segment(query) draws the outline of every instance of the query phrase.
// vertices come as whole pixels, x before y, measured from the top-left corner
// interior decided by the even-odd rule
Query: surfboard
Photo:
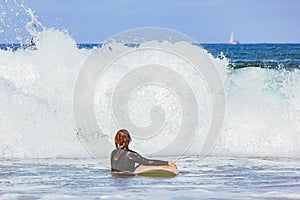
[[[134,173],[135,175],[148,177],[163,178],[167,178],[177,176],[179,172],[176,166],[169,165],[161,166],[149,166],[139,165],[141,166],[137,167]]]

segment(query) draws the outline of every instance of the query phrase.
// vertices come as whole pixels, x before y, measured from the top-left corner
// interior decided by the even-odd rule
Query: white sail
[[[232,31],[230,36],[229,43],[232,44],[239,44],[239,42],[235,40],[234,39],[234,32]]]
[[[234,32],[232,30],[230,38],[229,43],[233,43],[234,41]]]

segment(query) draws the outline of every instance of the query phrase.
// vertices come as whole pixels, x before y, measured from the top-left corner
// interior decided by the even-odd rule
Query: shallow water
[[[295,160],[277,159],[239,158],[209,157],[205,158],[195,157],[186,157],[176,161],[180,170],[180,174],[173,178],[160,179],[135,176],[126,178],[117,178],[111,175],[109,168],[103,166],[93,159],[2,159],[0,171],[0,199],[300,199],[300,162]]]

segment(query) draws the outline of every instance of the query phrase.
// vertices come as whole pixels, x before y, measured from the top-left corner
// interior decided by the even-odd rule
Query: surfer
[[[30,40],[29,46],[36,46],[35,42],[33,41],[33,37],[31,37]]]
[[[136,152],[129,149],[128,146],[131,141],[131,139],[130,135],[128,131],[124,129],[122,129],[117,132],[114,139],[115,143],[116,149],[112,151],[111,156],[111,171],[114,172],[124,172],[133,173],[138,166],[143,165],[152,166],[156,166],[171,165],[176,167],[175,163],[165,161],[148,159],[143,157]]]
[[[24,49],[30,48],[28,49],[32,50],[37,50],[36,45],[33,39],[33,37],[31,37],[29,43]]]

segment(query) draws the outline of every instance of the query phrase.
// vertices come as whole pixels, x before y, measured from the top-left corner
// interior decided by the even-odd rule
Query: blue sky
[[[39,0],[24,0],[25,5],[33,9],[43,25],[68,30],[78,43],[85,43],[100,42],[110,36],[129,29],[143,27],[161,27],[173,29],[184,33],[201,43],[224,43],[228,42],[231,31],[234,30],[235,34],[235,39],[243,43],[253,43],[270,42],[283,43],[287,42],[300,43],[300,0],[49,0],[45,1]]]

